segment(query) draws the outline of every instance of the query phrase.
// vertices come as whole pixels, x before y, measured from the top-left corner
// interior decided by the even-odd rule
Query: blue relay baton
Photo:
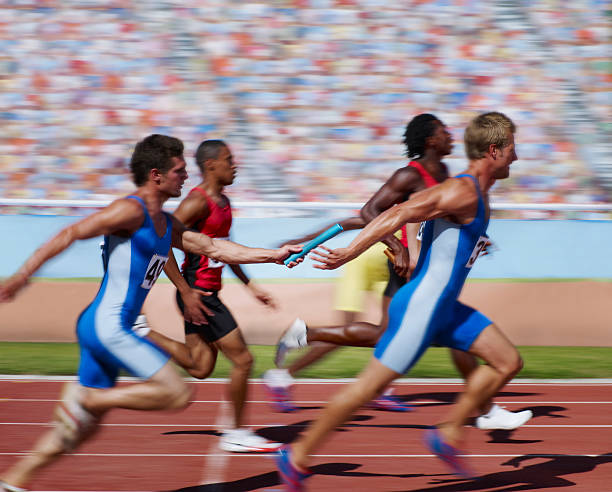
[[[301,252],[292,254],[288,258],[284,260],[284,264],[287,265],[291,262],[304,257],[312,250],[324,242],[332,238],[342,232],[343,228],[338,224],[334,225],[310,241],[305,244]]]

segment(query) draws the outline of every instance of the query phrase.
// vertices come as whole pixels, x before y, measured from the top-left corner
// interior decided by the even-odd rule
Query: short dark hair
[[[216,159],[219,155],[222,148],[227,147],[227,145],[224,141],[220,140],[216,140],[206,140],[200,143],[196,151],[195,156],[196,165],[197,165],[202,173],[204,173],[204,164],[207,160],[212,159]]]
[[[167,173],[173,166],[171,157],[179,157],[183,155],[184,147],[182,141],[177,138],[159,134],[152,134],[137,143],[131,157],[130,164],[130,170],[132,174],[132,179],[136,186],[142,186],[148,181],[149,172],[153,169],[157,169],[163,174]]]
[[[436,122],[441,122],[438,118],[432,114],[425,113],[415,116],[406,126],[403,142],[406,148],[406,155],[411,158],[418,156],[423,156],[425,152],[426,139],[432,136],[436,128]]]

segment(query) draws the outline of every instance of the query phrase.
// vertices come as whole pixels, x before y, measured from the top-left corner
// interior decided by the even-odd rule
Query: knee
[[[197,379],[205,379],[209,377],[213,371],[214,367],[199,367],[195,366],[197,367],[191,368],[187,371],[190,375],[191,376]]]
[[[254,358],[250,351],[246,350],[242,353],[233,361],[235,371],[236,370],[248,374],[250,374],[252,370],[254,363]]]
[[[524,364],[523,360],[518,351],[514,351],[514,353],[508,356],[501,365],[498,369],[503,375],[507,379],[511,379],[522,370]]]
[[[187,384],[183,384],[183,385],[176,393],[173,398],[173,407],[171,408],[177,409],[181,409],[185,408],[190,405],[193,399],[193,391]]]
[[[193,391],[184,381],[182,384],[171,387],[166,387],[166,393],[164,396],[166,403],[165,408],[171,410],[177,410],[185,408],[190,405],[193,398]]]

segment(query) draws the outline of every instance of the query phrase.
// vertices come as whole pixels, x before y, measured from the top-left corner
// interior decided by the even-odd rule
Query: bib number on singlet
[[[480,254],[483,250],[489,238],[485,236],[480,236],[476,244],[468,261],[465,266],[467,268],[471,268]]]
[[[215,260],[211,258],[208,258],[208,268],[221,268],[226,265],[223,262]],[[227,237],[220,237],[214,239],[223,240],[228,240],[231,238]]]
[[[152,287],[161,273],[169,257],[154,254],[146,270],[146,273],[142,283],[141,282],[141,287],[148,290]]]

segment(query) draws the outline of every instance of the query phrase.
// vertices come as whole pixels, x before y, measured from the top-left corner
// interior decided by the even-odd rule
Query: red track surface
[[[595,492],[612,490],[612,384],[510,384],[495,400],[511,410],[532,409],[535,417],[525,426],[515,431],[482,431],[470,428],[464,453],[479,477],[472,480],[456,479],[421,443],[423,428],[441,420],[461,386],[457,384],[431,384],[397,383],[396,393],[416,406],[410,414],[361,409],[352,421],[341,427],[318,453],[308,485],[311,491],[485,491],[554,490]],[[150,413],[116,410],[110,413],[94,439],[42,472],[31,486],[32,490],[93,491],[215,491],[282,490],[271,456],[227,454],[219,450],[217,427],[223,418],[223,384],[218,382],[195,383],[195,403],[185,411],[176,413]],[[62,382],[36,380],[0,381],[0,469],[4,469],[30,448],[48,421]],[[262,436],[289,443],[303,430],[305,424],[317,416],[323,403],[342,383],[298,384],[295,388],[295,398],[302,410],[292,414],[275,414],[267,404],[262,384],[252,385],[247,420]]]

